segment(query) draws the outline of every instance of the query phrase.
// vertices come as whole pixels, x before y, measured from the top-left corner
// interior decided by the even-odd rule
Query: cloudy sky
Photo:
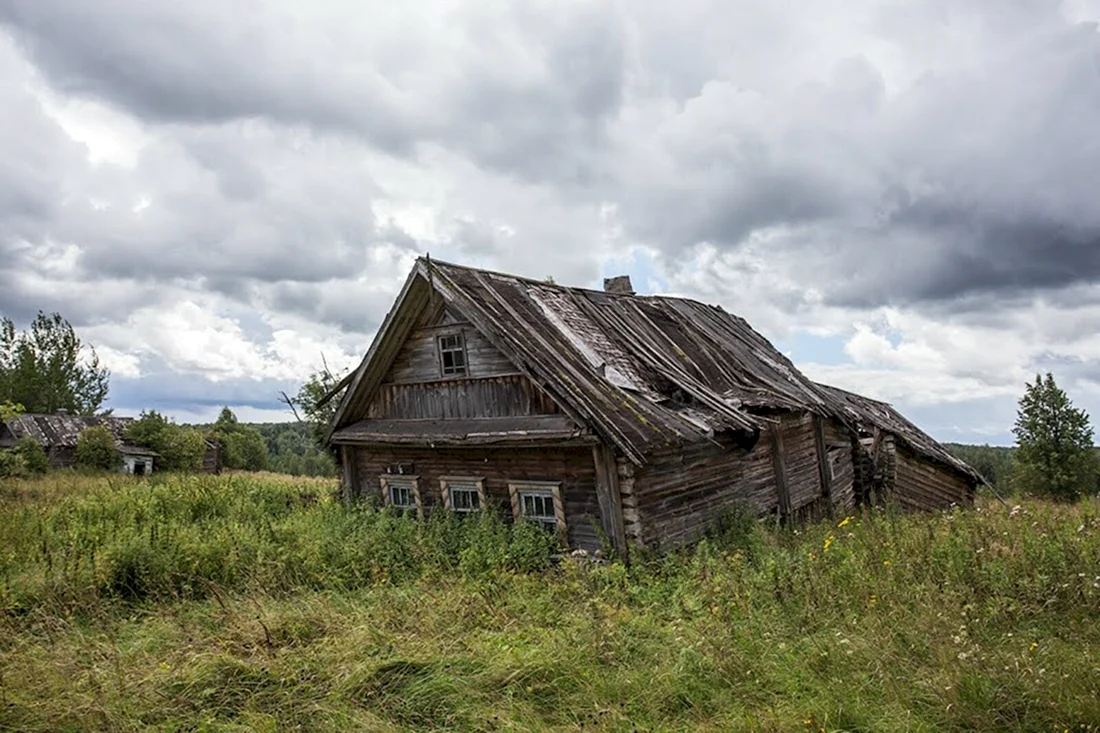
[[[113,370],[110,403],[120,415],[155,406],[182,421],[208,419],[225,403],[245,419],[287,419],[277,400],[326,360],[338,368],[359,359],[417,254],[594,287],[607,275],[629,273],[639,292],[677,294],[717,303],[747,318],[813,377],[894,402],[937,438],[973,442],[1007,442],[1022,385],[1038,370],[1051,370],[1075,401],[1100,416],[1100,0],[817,0],[813,2],[590,0],[364,2],[360,0],[0,0],[0,311],[23,325],[40,309],[64,314]]]

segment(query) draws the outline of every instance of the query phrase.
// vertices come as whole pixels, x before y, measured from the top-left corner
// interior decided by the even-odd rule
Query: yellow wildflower
[[[884,566],[888,567],[891,565],[891,561],[887,559],[885,560],[883,560],[882,563]]]
[[[827,551],[836,538],[831,534],[825,538],[823,546],[823,551]]]
[[[837,528],[842,528],[849,524],[853,518],[852,516],[846,516],[837,526]]]

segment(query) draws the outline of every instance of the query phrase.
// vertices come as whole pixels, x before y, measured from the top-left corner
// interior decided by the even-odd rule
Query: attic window
[[[463,376],[467,374],[467,368],[463,334],[460,332],[438,336],[437,341],[442,376]]]

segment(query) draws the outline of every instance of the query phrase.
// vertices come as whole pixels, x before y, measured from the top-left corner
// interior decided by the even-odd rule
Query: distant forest
[[[232,423],[228,428],[217,423],[194,425],[209,434],[232,433],[223,437],[223,466],[227,468],[242,468],[246,470],[264,470],[292,475],[307,476],[338,476],[338,469],[333,455],[319,449],[314,441],[312,433],[313,425],[305,422],[253,423]]]
[[[279,423],[249,423],[248,427],[255,429],[263,438],[267,448],[267,470],[294,475],[319,476],[338,476],[338,469],[331,453],[319,451],[311,436],[311,424],[304,422],[283,422]],[[1011,492],[1012,447],[945,443],[945,447],[977,470],[1003,494]]]
[[[312,426],[305,422],[286,422],[282,423],[254,423],[249,425],[258,431],[264,439],[268,450],[268,470],[294,475],[317,476],[335,476],[339,473],[333,455],[319,450],[311,434]]]
[[[944,446],[954,455],[967,463],[980,473],[1001,495],[1006,495],[1011,492],[1012,458],[1014,448],[1002,446],[978,445],[951,443],[945,443]]]

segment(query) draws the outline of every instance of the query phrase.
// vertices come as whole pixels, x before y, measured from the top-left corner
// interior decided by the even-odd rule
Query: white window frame
[[[513,519],[518,522],[525,518],[522,499],[524,495],[533,495],[548,496],[552,498],[554,513],[555,528],[558,534],[563,538],[567,536],[567,527],[561,482],[543,481],[517,481],[508,483]],[[542,525],[543,518],[531,518]]]
[[[442,378],[461,378],[468,377],[470,373],[469,362],[464,332],[461,330],[437,334],[435,339],[440,373]],[[455,367],[451,367],[452,371],[448,372],[445,364],[444,355],[445,351],[449,353],[461,353],[462,363],[461,371],[457,371]],[[458,343],[457,347],[445,349],[443,345],[444,339],[456,338]]]
[[[409,510],[415,508],[418,517],[423,519],[423,504],[419,486],[419,476],[384,474],[379,477],[381,495],[384,506],[393,506],[398,509]],[[396,487],[409,486],[415,506],[400,506],[392,505],[391,498],[391,486]]]
[[[484,483],[484,477],[452,476],[446,476],[439,479],[443,506],[448,510],[463,514],[468,514],[477,511],[484,511],[488,506]],[[473,490],[477,493],[479,506],[479,510],[457,509],[453,506],[451,495],[452,489]]]

